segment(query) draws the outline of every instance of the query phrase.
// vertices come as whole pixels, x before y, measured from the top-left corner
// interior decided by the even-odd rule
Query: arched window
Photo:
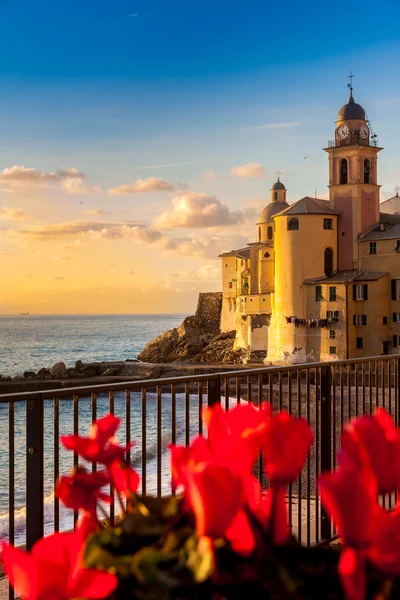
[[[264,255],[265,258],[269,258],[270,257],[270,253],[269,252],[265,252]]]
[[[364,161],[364,183],[368,183],[367,184],[371,183],[370,179],[372,168],[371,161],[367,158],[365,158]]]
[[[258,230],[259,234],[259,241],[261,241],[261,229],[259,226]]]
[[[333,272],[333,249],[329,247],[325,249],[324,256],[324,272],[327,277],[331,276]]]
[[[299,228],[299,222],[297,218],[293,218],[288,221],[288,225],[287,226],[288,230],[298,230]]]
[[[340,184],[347,184],[348,182],[348,162],[346,158],[343,158],[340,162]]]
[[[269,225],[267,232],[267,234],[268,240],[272,240],[273,236],[273,228],[270,226]]]
[[[278,194],[276,190],[274,193],[274,201],[277,201],[278,198]]]

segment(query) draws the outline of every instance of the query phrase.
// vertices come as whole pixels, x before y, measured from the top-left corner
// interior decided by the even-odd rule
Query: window
[[[259,241],[261,241],[261,229],[259,226],[258,230],[259,234]]]
[[[369,247],[369,254],[374,255],[376,255],[376,242],[370,242]]]
[[[371,161],[367,158],[365,158],[364,161],[364,183],[368,184],[372,182],[370,180],[372,168]]]
[[[392,279],[391,282],[391,299],[394,300],[400,300],[400,279]]]
[[[329,301],[336,301],[336,287],[329,287]]]
[[[233,283],[231,282],[229,282],[229,289],[232,289],[233,285]]]
[[[325,249],[324,258],[324,272],[327,277],[331,276],[333,272],[333,249],[329,247]]]
[[[332,355],[336,355],[336,346],[330,346],[329,349],[329,354]]]
[[[274,201],[277,201],[278,199],[278,194],[276,190],[274,193]]]
[[[336,331],[334,330],[330,330],[329,333],[329,338],[331,339],[335,339],[336,337]]]
[[[393,335],[393,347],[396,348],[397,348],[399,344],[398,342],[399,340],[398,341],[398,337],[397,335]]]
[[[315,301],[319,302],[322,301],[323,297],[322,296],[322,286],[316,286],[315,289]]]
[[[264,258],[269,258],[270,257],[270,253],[269,252],[265,252],[264,254]]]
[[[356,337],[356,348],[358,349],[362,349],[363,347],[363,338],[361,337]]]
[[[353,299],[354,301],[363,300],[368,300],[368,285],[366,284],[354,284],[353,287]]]
[[[343,158],[340,162],[340,184],[347,184],[348,182],[348,162],[346,158]]]
[[[367,316],[365,315],[353,315],[353,325],[356,326],[366,326],[367,324]]]
[[[269,225],[267,232],[267,234],[268,240],[272,240],[273,236],[273,228],[270,226]]]
[[[298,230],[299,228],[299,222],[297,218],[293,218],[288,221],[287,229],[290,230]]]
[[[400,322],[400,313],[396,312],[394,312],[393,315],[393,322]]]
[[[400,253],[400,240],[397,240],[396,246],[395,248],[395,252]]]
[[[339,311],[327,311],[326,314],[326,319],[330,321],[338,321],[339,319]]]
[[[327,230],[332,230],[333,228],[333,219],[328,218],[324,218],[323,221],[323,228]]]
[[[383,319],[383,325],[387,325],[388,321],[388,317],[386,316],[384,316]]]

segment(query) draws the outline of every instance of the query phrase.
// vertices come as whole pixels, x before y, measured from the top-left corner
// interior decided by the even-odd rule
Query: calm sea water
[[[66,315],[48,316],[44,315],[12,316],[0,316],[0,375],[15,375],[27,370],[37,370],[42,367],[50,368],[57,362],[64,361],[69,368],[79,359],[84,362],[97,361],[134,359],[147,343],[161,333],[180,324],[185,315],[176,315]]]
[[[147,342],[166,330],[178,325],[186,315],[50,316],[34,316],[0,317],[0,373],[14,375],[27,370],[36,370],[44,366],[49,367],[61,360],[71,367],[78,358],[84,361],[119,360],[135,358]],[[26,410],[25,401],[15,404],[15,543],[25,543],[26,453]],[[44,454],[45,530],[48,534],[54,529],[54,456],[53,401],[45,401]],[[9,424],[8,405],[0,405],[0,538],[8,538],[8,510],[9,454],[8,430]],[[156,398],[154,394],[148,393],[146,415],[147,433],[146,440],[147,474],[146,479],[148,492],[156,492],[157,468],[155,459],[157,422],[156,417]],[[170,441],[171,423],[170,398],[164,393],[163,398],[161,426],[164,449],[161,467],[163,492],[168,492],[170,487],[167,445]],[[141,420],[141,401],[139,393],[131,393],[131,427],[132,437],[136,442],[132,460],[140,473],[142,451]],[[60,403],[60,435],[73,432],[72,402],[63,399]],[[87,434],[91,421],[91,398],[81,398],[79,405],[79,430],[82,435]],[[184,431],[185,397],[177,393],[177,438],[183,441]],[[115,413],[122,418],[120,441],[125,439],[125,395],[117,393],[115,397]],[[190,398],[190,437],[198,431],[198,398]],[[73,456],[60,447],[60,473],[67,473],[73,467]],[[60,519],[61,529],[71,528],[73,522],[71,511],[61,508]],[[98,417],[108,413],[108,397],[98,396]]]

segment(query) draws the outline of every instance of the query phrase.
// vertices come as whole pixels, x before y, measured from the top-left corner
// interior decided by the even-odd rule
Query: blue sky
[[[154,176],[168,182],[176,190],[185,189],[215,197],[232,211],[242,210],[246,203],[266,203],[278,168],[288,189],[289,202],[316,191],[321,197],[327,193],[327,155],[321,150],[333,136],[337,110],[348,100],[347,76],[351,68],[355,74],[354,96],[365,108],[385,150],[380,156],[380,179],[383,195],[389,197],[400,180],[400,138],[398,66],[400,62],[399,3],[388,0],[379,3],[357,0],[337,7],[312,0],[308,3],[222,0],[197,2],[148,0],[71,0],[67,3],[24,0],[0,0],[0,171],[19,164],[47,174],[69,166],[85,173],[85,185],[97,192],[82,198],[56,190],[1,189],[0,205],[22,210],[33,227],[82,220],[82,200],[89,210],[108,212],[103,221],[133,219],[147,224],[169,209],[173,196],[157,192],[111,197],[106,190]],[[153,250],[157,278],[165,272],[192,272],[195,258],[159,255]],[[229,234],[225,243],[234,243],[236,230],[231,224],[224,229],[192,227],[169,234],[183,237]],[[264,177],[239,179],[231,176],[232,167],[258,162],[265,168]],[[197,260],[212,261],[212,251],[206,259],[200,253]],[[246,235],[253,236],[253,225],[249,222]],[[9,238],[3,252],[11,254]],[[217,256],[223,242],[214,248]],[[129,250],[135,258],[136,245]]]

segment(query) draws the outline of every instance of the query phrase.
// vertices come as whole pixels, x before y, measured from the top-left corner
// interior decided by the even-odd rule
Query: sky
[[[348,72],[354,72],[354,98],[363,106],[384,150],[378,158],[382,200],[394,195],[394,187],[400,184],[400,83],[397,75],[400,62],[400,6],[396,0],[355,0],[336,12],[326,3],[205,0],[201,3],[179,0],[71,0],[67,3],[44,0],[0,0],[0,313],[193,313],[199,292],[221,290],[219,254],[255,241],[257,216],[269,201],[269,191],[280,170],[290,204],[306,195],[327,197],[328,161],[323,149],[334,136],[336,114],[348,98]]]

